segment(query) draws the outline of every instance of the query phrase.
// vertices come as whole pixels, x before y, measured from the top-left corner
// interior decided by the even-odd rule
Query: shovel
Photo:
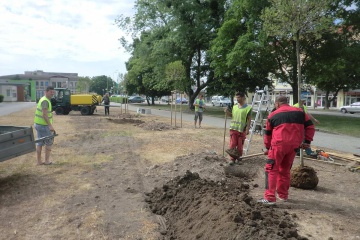
[[[243,160],[244,159],[253,157],[257,156],[264,155],[264,152],[260,152],[262,153],[258,153],[244,156],[240,157],[239,160]]]
[[[225,113],[225,122],[224,131],[223,146],[223,158],[225,155],[225,143],[226,129],[227,115],[226,111]]]

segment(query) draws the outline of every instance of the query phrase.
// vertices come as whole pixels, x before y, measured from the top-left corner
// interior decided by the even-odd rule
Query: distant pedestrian
[[[103,102],[105,106],[104,105],[105,111],[105,115],[109,115],[109,110],[110,100],[109,95],[110,94],[106,93],[103,98]]]
[[[246,95],[239,91],[236,95],[237,103],[231,108],[227,108],[223,110],[227,115],[227,116],[231,117],[230,130],[230,142],[229,147],[231,148],[227,150],[227,153],[231,152],[239,154],[230,154],[230,164],[234,164],[237,159],[233,156],[236,155],[239,159],[243,153],[243,147],[246,137],[249,133],[250,128],[251,120],[252,107],[246,103]]]
[[[287,104],[287,98],[284,96],[280,96],[275,101],[275,110],[269,114],[266,123],[266,128],[264,136],[264,144],[266,149],[264,153],[268,158],[265,168],[265,189],[264,198],[258,200],[259,203],[268,204],[275,204],[276,200],[276,192],[279,200],[287,201],[288,197],[288,192],[290,185],[290,170],[292,166],[297,149],[302,148],[309,148],[315,132],[314,126],[308,115],[304,113],[301,109],[292,107]]]
[[[201,128],[201,123],[203,119],[203,112],[205,108],[206,108],[204,99],[203,98],[203,94],[199,94],[197,99],[195,101],[193,105],[195,106],[195,111],[194,124],[196,129],[197,121],[198,119],[199,121],[199,128]]]
[[[51,100],[55,93],[54,87],[48,86],[45,91],[45,95],[39,100],[35,113],[34,123],[34,127],[37,132],[37,138],[41,138],[51,136],[55,131],[53,126],[52,107]],[[36,144],[37,161],[37,165],[49,165],[53,163],[50,160],[51,147],[53,143],[53,139],[47,139]],[[41,158],[42,148],[45,144],[45,162],[42,162]]]
[[[294,104],[293,106],[299,108],[301,108],[310,118],[314,123],[319,124],[320,122],[316,119],[308,112],[306,104],[307,99],[306,98],[302,98],[301,100],[302,104],[302,107],[300,107],[299,103]]]

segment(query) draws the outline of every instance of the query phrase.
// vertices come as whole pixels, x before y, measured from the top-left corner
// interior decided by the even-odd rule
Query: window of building
[[[11,91],[12,90],[8,89],[6,91],[6,96],[9,97],[11,96]]]
[[[36,81],[36,87],[40,86],[39,85],[39,81]]]
[[[42,87],[44,86],[44,82],[42,80],[40,83],[41,88]]]

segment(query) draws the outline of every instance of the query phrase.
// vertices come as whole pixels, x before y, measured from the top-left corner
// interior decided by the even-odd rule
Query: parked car
[[[221,106],[219,107],[227,106],[231,104],[231,100],[230,99],[223,96],[213,96],[211,102],[213,106]]]
[[[143,97],[137,96],[131,96],[133,97],[129,97],[128,100],[129,103],[140,103],[145,102],[145,99],[141,98]]]
[[[340,109],[341,112],[344,113],[348,113],[352,114],[356,113],[360,113],[360,102],[355,102],[347,106],[342,106]]]
[[[187,104],[188,102],[189,101],[185,98],[182,98],[182,100],[179,99],[181,98],[177,98],[176,101],[176,103],[180,103],[181,102],[181,104]]]
[[[170,96],[164,96],[162,97],[161,98],[161,102],[169,103],[171,100],[169,97]]]

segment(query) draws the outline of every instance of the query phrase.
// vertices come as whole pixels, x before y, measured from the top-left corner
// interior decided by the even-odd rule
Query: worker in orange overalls
[[[292,165],[298,148],[309,148],[315,132],[314,126],[307,113],[302,112],[302,109],[293,107],[288,105],[286,96],[279,96],[275,102],[275,110],[269,114],[266,124],[266,128],[264,136],[264,144],[266,148],[264,154],[269,156],[265,168],[265,189],[264,198],[258,200],[259,203],[268,204],[275,204],[276,200],[276,192],[279,200],[288,200],[288,192],[290,185],[290,170]]]

